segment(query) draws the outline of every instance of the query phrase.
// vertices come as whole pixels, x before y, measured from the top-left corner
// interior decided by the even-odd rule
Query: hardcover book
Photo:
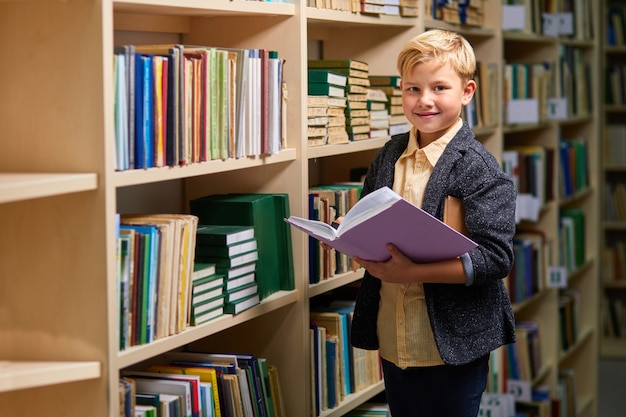
[[[423,263],[440,261],[457,257],[477,246],[472,240],[423,210],[404,199],[387,187],[383,187],[362,198],[347,214],[337,229],[324,222],[292,216],[284,220],[293,226],[331,247],[350,256],[357,256],[365,260],[382,261],[390,259],[386,246],[389,242],[395,244],[399,250],[414,261]]]

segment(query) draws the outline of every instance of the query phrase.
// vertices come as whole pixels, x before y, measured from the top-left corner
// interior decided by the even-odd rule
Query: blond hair
[[[451,31],[439,29],[433,29],[424,32],[407,42],[398,55],[397,66],[400,75],[403,76],[410,71],[418,64],[433,61],[442,66],[449,63],[463,81],[468,81],[473,77],[476,67],[476,58],[472,47],[468,41],[462,36],[457,33]]]

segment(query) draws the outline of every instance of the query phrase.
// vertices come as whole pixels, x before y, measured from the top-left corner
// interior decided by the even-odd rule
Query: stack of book
[[[418,17],[418,0],[400,0],[399,3],[400,11],[400,15],[404,17]]]
[[[347,136],[346,127],[346,120],[344,112],[346,105],[346,98],[323,96],[316,96],[310,95],[307,97],[308,129],[315,128],[320,121],[319,118],[326,118],[327,127],[337,127],[342,126]],[[307,142],[309,147],[324,145],[328,143],[328,136],[314,136],[308,135]],[[309,130],[308,133],[316,133]]]
[[[369,78],[371,87],[369,88],[384,92],[387,98],[386,107],[388,112],[389,126],[389,135],[392,136],[396,134],[403,133],[410,130],[410,124],[404,114],[402,103],[402,93],[400,86],[401,77],[396,75],[371,75]]]
[[[285,193],[234,193],[230,194],[212,194],[190,200],[189,204],[190,212],[198,217],[198,223],[204,225],[233,225],[254,227],[254,237],[257,241],[258,252],[251,252],[248,259],[240,260],[239,265],[230,265],[228,269],[229,276],[235,266],[242,266],[256,260],[255,276],[259,295],[261,300],[276,292],[284,290],[289,291],[294,290],[295,286],[291,234],[290,226],[283,220],[290,216],[289,201],[289,195]],[[196,256],[197,261],[216,262],[209,259]],[[220,270],[220,265],[218,261],[218,272],[226,274],[226,268]],[[225,309],[230,309],[228,302]]]
[[[192,280],[191,325],[196,326],[214,319],[223,315],[224,299],[224,275],[217,273],[216,264],[195,262]]]
[[[346,130],[345,119],[342,106],[334,106],[334,110],[329,115],[329,107],[327,102],[325,106],[320,105],[323,100],[319,100],[315,107],[310,107],[307,130],[307,136],[311,141],[311,145],[348,143],[349,139]],[[308,91],[309,97],[312,97],[311,102],[316,103],[315,98],[319,96],[340,99],[345,99],[348,76],[331,70],[323,69],[310,69],[308,72]]]
[[[370,114],[370,129],[369,136],[372,138],[389,136],[389,112],[387,108],[388,97],[383,91],[374,89],[368,89],[367,97],[369,101],[367,101]]]
[[[309,60],[308,65],[309,69],[323,69],[346,75],[347,77],[347,83],[345,87],[347,103],[345,110],[345,118],[346,130],[349,136],[349,140],[357,140],[369,138],[369,111],[367,108],[367,88],[369,85],[369,67],[367,63],[351,59],[321,59],[319,60]]]
[[[214,272],[222,277],[223,282],[221,296],[223,313],[236,314],[246,310],[260,302],[258,287],[254,274],[258,257],[258,250],[254,227],[234,225],[211,225],[198,226],[196,241],[196,262],[214,264],[215,268]],[[197,301],[194,294],[194,308],[197,303],[208,302],[218,303],[216,299],[220,294],[215,293],[215,287],[208,284],[211,288],[204,287],[205,291]],[[248,275],[241,271],[249,271]]]

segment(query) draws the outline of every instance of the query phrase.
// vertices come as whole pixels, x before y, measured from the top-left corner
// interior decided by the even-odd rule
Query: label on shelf
[[[567,269],[563,266],[553,266],[548,268],[548,279],[547,286],[551,288],[567,288],[568,284],[567,275]]]

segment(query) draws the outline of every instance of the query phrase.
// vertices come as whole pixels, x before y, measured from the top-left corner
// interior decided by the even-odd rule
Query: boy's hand
[[[382,262],[369,261],[356,257],[352,258],[362,266],[373,276],[383,281],[391,283],[416,282],[415,272],[414,270],[417,265],[407,257],[393,244],[388,244],[387,249],[391,257],[389,260]]]

